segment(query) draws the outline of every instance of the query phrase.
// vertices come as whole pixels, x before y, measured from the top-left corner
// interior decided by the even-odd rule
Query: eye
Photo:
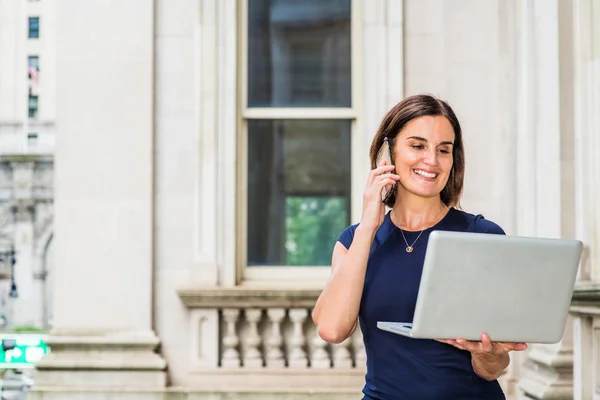
[[[440,151],[439,149],[440,153],[445,154],[450,154],[450,151],[447,149],[440,149]]]
[[[415,149],[420,150],[424,149],[424,146],[421,144],[414,144],[410,146]]]

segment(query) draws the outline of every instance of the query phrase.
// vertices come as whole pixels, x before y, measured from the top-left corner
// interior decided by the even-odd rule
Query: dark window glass
[[[28,102],[28,112],[29,118],[36,118],[38,113],[38,96],[33,95],[29,95]]]
[[[249,120],[248,125],[248,226],[247,245],[248,265],[329,265],[331,261],[331,252],[337,238],[343,229],[348,226],[350,213],[351,124],[350,120]]]
[[[39,17],[29,17],[28,20],[28,37],[31,38],[39,38],[39,33],[40,35],[39,28],[40,30],[39,22],[40,24]]]
[[[248,107],[351,107],[351,35],[350,0],[249,0],[248,19]]]

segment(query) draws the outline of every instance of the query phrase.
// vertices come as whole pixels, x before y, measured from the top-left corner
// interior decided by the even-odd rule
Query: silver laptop
[[[414,338],[435,339],[453,339],[460,338],[479,341],[482,333],[487,333],[493,341],[541,343],[556,343],[562,338],[583,247],[582,242],[575,240],[532,238],[487,234],[441,231],[434,231],[430,235],[413,319],[412,323],[397,321],[380,321],[376,324],[379,329]]]

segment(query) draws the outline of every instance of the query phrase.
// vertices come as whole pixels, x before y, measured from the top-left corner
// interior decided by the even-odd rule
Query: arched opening
[[[42,323],[44,329],[49,329],[52,327],[53,315],[53,263],[54,260],[53,255],[53,248],[52,244],[53,240],[53,233],[50,233],[43,247],[42,260],[43,283],[42,288],[42,294],[41,298],[42,302],[41,306],[42,310]]]

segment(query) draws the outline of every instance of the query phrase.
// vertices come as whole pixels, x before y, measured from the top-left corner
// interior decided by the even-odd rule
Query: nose
[[[432,147],[428,148],[425,155],[424,160],[428,165],[432,165],[434,166],[438,165],[438,157],[439,155],[436,148],[435,147]]]

